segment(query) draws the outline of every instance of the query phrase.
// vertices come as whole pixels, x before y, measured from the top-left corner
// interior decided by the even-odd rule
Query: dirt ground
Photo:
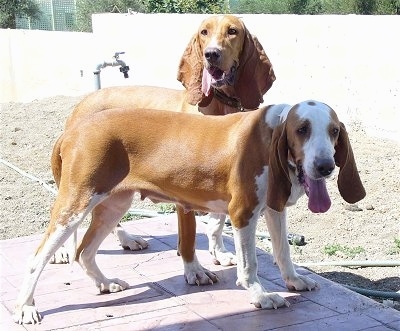
[[[292,246],[292,260],[297,263],[362,260],[369,261],[400,260],[400,148],[398,143],[367,136],[360,125],[346,123],[350,132],[350,136],[359,171],[367,192],[367,197],[356,205],[350,206],[343,201],[337,191],[334,178],[329,181],[328,186],[332,200],[332,208],[326,214],[313,214],[308,211],[305,198],[300,199],[296,206],[289,208],[289,232],[304,235],[306,244],[301,246]],[[53,144],[63,128],[66,118],[81,97],[56,96],[51,98],[25,103],[9,103],[1,105],[0,156],[0,216],[2,224],[0,231],[0,239],[19,237],[43,232],[48,223],[50,207],[54,199],[54,194],[48,191],[44,185],[54,186],[49,161]],[[311,270],[338,283],[382,291],[400,291],[400,267],[381,267],[351,268],[339,266],[312,266]],[[156,209],[160,208],[148,202],[143,203],[137,200],[132,207]],[[259,238],[258,243],[259,247],[269,250],[269,241]],[[258,226],[260,232],[267,232],[265,222],[261,219]],[[30,178],[17,172],[12,165],[35,177]],[[384,302],[400,310],[399,303],[389,301]],[[40,179],[40,184],[35,178]],[[4,161],[11,163],[6,165]]]

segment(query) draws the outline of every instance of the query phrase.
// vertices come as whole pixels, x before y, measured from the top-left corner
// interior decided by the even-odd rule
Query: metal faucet
[[[116,66],[120,66],[119,71],[124,74],[124,78],[129,78],[128,72],[130,68],[129,67],[123,60],[119,59],[120,54],[125,54],[125,52],[115,52],[114,56],[113,57],[114,60],[111,62],[104,61],[104,62],[97,65],[95,70],[94,72],[95,84],[95,88],[96,90],[101,88],[100,74],[101,70],[102,69],[108,66],[114,67]]]

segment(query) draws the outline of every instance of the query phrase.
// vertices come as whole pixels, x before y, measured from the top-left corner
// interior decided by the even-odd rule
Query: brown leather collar
[[[215,98],[222,103],[230,107],[235,108],[239,111],[241,112],[245,110],[244,109],[239,99],[232,97],[228,96],[224,93],[216,88],[213,88],[213,93]]]

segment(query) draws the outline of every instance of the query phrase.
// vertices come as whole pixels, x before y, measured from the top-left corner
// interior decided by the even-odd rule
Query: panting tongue
[[[323,213],[329,210],[331,205],[331,201],[327,191],[325,179],[314,180],[306,176],[305,180],[308,187],[308,196],[309,200],[308,202],[308,206],[311,211],[315,213]]]
[[[210,93],[211,88],[212,80],[213,79],[209,72],[204,68],[203,70],[202,81],[202,91],[205,96],[208,96]]]

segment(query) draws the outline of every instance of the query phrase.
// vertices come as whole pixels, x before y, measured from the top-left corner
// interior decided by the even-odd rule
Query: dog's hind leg
[[[52,212],[51,219],[44,238],[38,248],[35,254],[28,264],[28,269],[26,272],[17,300],[13,316],[15,322],[21,324],[39,323],[42,318],[35,306],[33,296],[36,285],[42,271],[47,263],[56,251],[68,238],[71,234],[75,232],[80,224],[90,212],[97,203],[104,199],[104,195],[94,195],[88,200],[82,199],[80,202],[74,201],[68,206],[62,205],[62,201],[66,201],[66,198],[59,194],[54,205]]]
[[[129,287],[126,282],[117,278],[109,279],[100,270],[95,260],[96,253],[101,243],[111,232],[121,218],[130,207],[132,202],[133,193],[129,192],[121,192],[112,195],[94,208],[92,214],[92,221],[82,240],[77,250],[76,259],[86,273],[95,283],[101,293],[119,292]]]
[[[224,244],[222,235],[226,217],[226,215],[222,214],[210,213],[208,218],[207,233],[209,241],[209,251],[213,257],[215,264],[219,264],[224,266],[237,265],[236,256],[231,252],[226,249]]]

